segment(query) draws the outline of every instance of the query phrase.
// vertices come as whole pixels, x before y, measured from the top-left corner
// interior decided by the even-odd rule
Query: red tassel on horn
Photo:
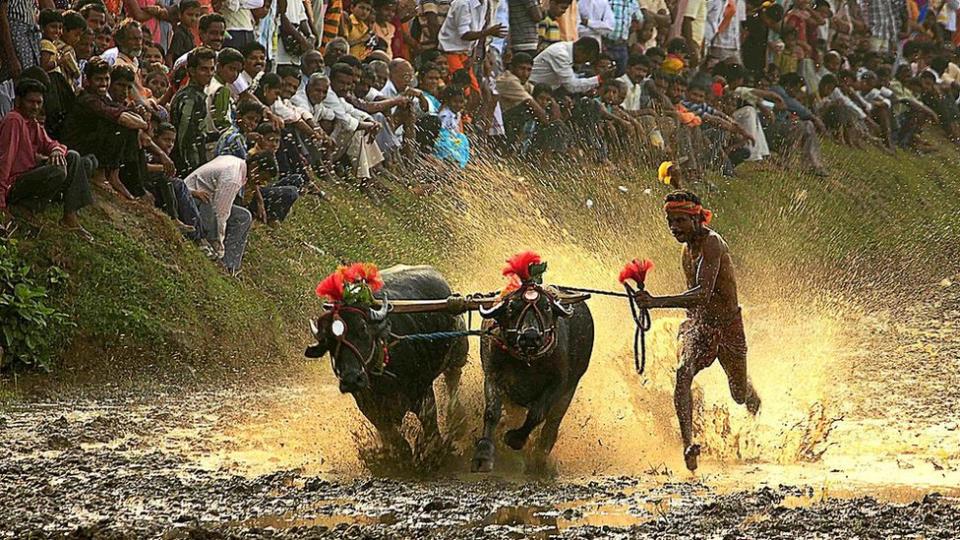
[[[325,298],[333,302],[342,302],[344,293],[344,279],[342,271],[339,268],[322,280],[317,286],[316,291],[317,296],[321,298]]]

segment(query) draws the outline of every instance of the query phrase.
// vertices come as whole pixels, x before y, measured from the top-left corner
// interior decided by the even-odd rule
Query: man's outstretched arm
[[[702,250],[702,258],[697,270],[696,286],[679,295],[655,297],[641,291],[637,296],[641,306],[651,308],[682,308],[686,309],[696,307],[708,303],[713,295],[720,267],[723,250],[720,240],[715,236],[710,236],[705,240]]]

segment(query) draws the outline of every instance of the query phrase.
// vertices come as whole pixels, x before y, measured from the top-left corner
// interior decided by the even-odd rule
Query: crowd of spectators
[[[271,0],[43,0],[0,0],[0,227],[10,223],[9,205],[32,206],[62,200],[63,226],[86,236],[77,212],[91,203],[95,192],[156,207],[229,272],[238,272],[252,222],[282,222],[302,195],[323,196],[323,182],[340,179],[376,199],[384,196],[383,177],[391,174],[416,191],[439,178],[452,178],[478,154],[548,164],[556,159],[637,164],[675,163],[687,179],[699,179],[708,171],[731,176],[743,161],[797,162],[819,177],[828,175],[819,150],[825,135],[850,146],[876,145],[887,152],[929,152],[934,146],[922,130],[943,130],[946,139],[960,144],[958,0]]]

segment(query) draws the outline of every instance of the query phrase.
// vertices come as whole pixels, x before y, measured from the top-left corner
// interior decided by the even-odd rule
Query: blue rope
[[[394,335],[395,341],[438,341],[463,337],[474,336],[482,336],[489,335],[490,331],[480,330],[465,330],[463,331],[455,331],[427,333],[404,335]]]

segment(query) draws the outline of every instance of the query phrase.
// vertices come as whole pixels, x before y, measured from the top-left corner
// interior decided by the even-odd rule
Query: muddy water
[[[75,535],[85,537],[477,538],[706,537],[956,537],[960,528],[960,444],[955,405],[960,394],[960,295],[956,287],[922,286],[910,305],[894,312],[862,312],[840,292],[801,294],[787,276],[779,281],[754,270],[741,274],[751,377],[765,403],[755,419],[731,401],[722,370],[716,364],[696,379],[697,433],[706,453],[696,476],[683,470],[672,397],[679,313],[657,312],[649,341],[648,372],[633,373],[630,318],[626,304],[602,297],[590,301],[598,329],[594,357],[564,423],[553,456],[557,474],[537,480],[523,474],[524,455],[500,448],[497,473],[486,478],[465,473],[481,417],[479,360],[472,352],[461,395],[467,414],[446,463],[426,475],[395,469],[383,479],[370,479],[382,466],[360,458],[375,439],[350,398],[339,393],[326,361],[298,364],[283,384],[148,398],[94,399],[16,405],[0,412],[0,486],[0,527],[0,537]],[[574,233],[536,209],[537,185],[493,171],[455,194],[458,203],[447,211],[462,228],[456,259],[474,261],[470,266],[443,268],[459,291],[494,291],[504,284],[496,271],[506,256],[520,248],[538,250],[550,264],[549,283],[616,288],[614,270],[631,257],[652,257],[658,264],[649,285],[654,293],[679,291],[678,247],[664,233],[654,202],[638,204],[629,228],[617,235],[600,216],[584,217]],[[768,253],[735,250],[748,269]],[[503,216],[532,211],[534,218],[497,227]],[[520,416],[506,416],[504,426],[517,425]],[[408,434],[415,438],[418,425],[410,418]]]

